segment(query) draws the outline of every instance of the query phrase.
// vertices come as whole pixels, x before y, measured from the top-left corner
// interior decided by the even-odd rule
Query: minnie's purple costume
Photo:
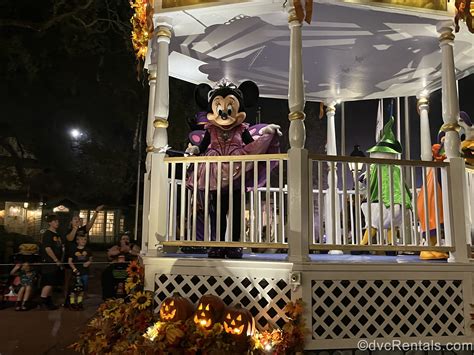
[[[206,133],[199,147],[204,156],[228,156],[279,153],[279,145],[278,136],[274,134],[264,134],[255,140],[251,135],[248,129],[249,125],[244,123],[229,130],[224,130],[215,125],[209,124],[206,125]],[[242,172],[242,164],[234,163],[232,174],[229,163],[223,162],[221,165],[221,187],[224,191],[229,185],[229,181],[231,174],[234,181],[233,188],[240,189],[241,183],[239,182]],[[218,167],[218,163],[211,163],[209,174],[209,191],[217,191]],[[205,190],[205,175],[206,164],[200,164],[198,171],[198,189]],[[253,174],[247,175],[248,171],[253,170],[253,163],[245,163],[247,178],[246,187],[253,186]],[[259,185],[265,183],[264,171],[259,171]]]
[[[270,154],[279,152],[279,142],[277,134],[264,133],[260,135],[260,125],[250,127],[245,123],[241,123],[230,129],[224,129],[212,122],[208,122],[204,127],[205,132],[199,145],[199,151],[205,156],[230,156],[241,155]],[[233,200],[232,241],[240,241],[241,227],[240,212],[241,206],[241,188],[242,164],[234,162],[232,172],[228,162],[220,163],[221,187],[221,221],[220,240],[224,242],[227,226],[227,215],[229,208],[229,180],[233,180]],[[215,229],[217,217],[217,197],[218,163],[209,163],[208,187],[210,194],[209,206],[211,222],[211,239],[215,241]],[[197,170],[197,188],[202,193],[206,187],[206,163],[199,163]],[[253,187],[254,175],[254,162],[246,162],[245,167],[245,188]],[[266,183],[265,177],[266,163],[258,163],[258,186]],[[196,144],[199,140],[199,130],[190,133],[190,140]],[[189,170],[188,187],[192,188],[194,183],[194,172]]]
[[[253,138],[248,129],[248,124],[241,124],[229,130],[222,130],[220,127],[207,123],[205,135],[199,147],[204,156],[228,156],[279,153],[279,143],[277,134],[264,134]],[[224,242],[227,225],[227,213],[229,209],[229,180],[232,175],[233,182],[233,201],[232,241],[239,241],[241,232],[240,210],[241,206],[241,187],[242,163],[233,163],[233,172],[230,171],[230,163],[222,162],[220,166],[221,170],[221,223],[220,240]],[[209,177],[211,232],[211,239],[215,241],[215,229],[217,218],[217,197],[218,163],[209,163]],[[198,167],[197,180],[197,186],[200,191],[205,191],[206,181],[206,163],[200,163]],[[253,162],[247,162],[245,165],[246,175],[245,187],[253,187],[254,175],[253,170],[254,166]],[[258,168],[258,186],[265,184],[265,164],[259,163]],[[193,188],[194,174],[191,170],[188,179],[188,186]]]

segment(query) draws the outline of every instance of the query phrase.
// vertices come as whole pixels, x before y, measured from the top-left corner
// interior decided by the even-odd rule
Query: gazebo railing
[[[303,255],[313,250],[346,251],[352,250],[413,252],[422,251],[454,252],[456,248],[452,222],[453,207],[456,202],[451,199],[450,176],[450,163],[427,162],[318,155],[310,154],[307,160],[309,170],[306,178],[309,193],[301,196],[300,208],[292,208],[291,190],[292,185],[288,180],[292,173],[287,154],[272,155],[205,157],[164,158],[168,179],[166,195],[167,205],[160,209],[166,216],[166,232],[159,242],[162,246],[200,246],[204,247],[235,246],[269,249],[289,249],[293,243],[300,243],[301,238],[292,237],[290,218],[308,216],[308,246],[300,248]],[[387,187],[373,192],[371,198],[367,198],[375,178],[378,185]],[[234,218],[236,214],[240,231],[236,236]],[[468,186],[473,187],[474,177],[467,176]],[[228,179],[230,171],[235,178]],[[364,239],[367,229],[369,238]],[[234,203],[237,198],[241,203]]]
[[[454,244],[446,224],[449,220],[449,189],[441,183],[441,176],[446,175],[449,164],[428,162],[317,155],[310,155],[310,166],[309,183],[317,192],[310,201],[310,219],[309,248],[313,250],[374,250],[417,251],[426,250],[447,252],[453,250]],[[429,236],[436,237],[436,245],[428,243]],[[381,189],[370,189],[370,185],[385,186]],[[364,241],[364,235],[368,229],[369,238]],[[425,230],[425,220],[428,225],[428,234]],[[420,211],[424,215],[419,215],[419,207],[423,207]]]
[[[253,155],[241,156],[164,158],[168,173],[168,206],[167,227],[166,240],[161,243],[166,246],[241,246],[265,248],[288,248],[284,228],[287,219],[286,196],[286,154],[276,154],[274,155]],[[239,221],[240,233],[234,231],[235,224],[233,222],[236,217]],[[232,175],[233,179],[227,178]]]

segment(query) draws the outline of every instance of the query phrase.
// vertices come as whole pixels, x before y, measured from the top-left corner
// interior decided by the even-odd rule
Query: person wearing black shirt
[[[140,252],[138,245],[131,243],[129,235],[125,233],[121,237],[118,244],[110,248],[107,253],[108,258],[111,263],[102,273],[102,289],[103,299],[105,300],[110,298],[119,297],[121,292],[124,291],[123,288],[127,274],[126,269],[130,261],[138,259]]]
[[[128,261],[136,260],[140,253],[140,249],[138,245],[132,243],[128,234],[123,234],[120,238],[119,243],[108,250],[107,255],[110,262],[116,262],[118,257],[121,255],[125,255],[125,260]]]
[[[89,248],[86,247],[87,241],[87,236],[83,235],[77,237],[77,246],[73,249],[72,249],[68,259],[68,263],[71,267],[72,271],[75,275],[80,277],[82,284],[82,289],[83,293],[87,292],[88,286],[89,272],[89,268],[92,262],[92,253]],[[76,300],[74,298],[73,292],[71,292],[70,302],[72,307],[74,301],[78,302],[75,304],[76,308],[82,309],[82,295]]]
[[[88,237],[88,234],[95,222],[99,212],[103,210],[104,206],[105,205],[101,205],[96,208],[94,213],[89,221],[86,225],[83,225],[83,219],[76,215],[72,219],[70,223],[70,227],[66,234],[65,249],[65,260],[66,264],[64,276],[64,288],[65,306],[69,305],[68,304],[68,297],[70,285],[70,282],[72,278],[72,271],[67,262],[70,256],[72,251],[76,248],[76,240],[78,236],[84,236]]]
[[[53,287],[59,285],[61,281],[60,271],[62,270],[61,261],[63,257],[63,245],[62,240],[57,231],[59,225],[59,221],[57,215],[48,215],[46,219],[49,225],[49,227],[43,235],[41,251],[44,264],[42,268],[42,275],[41,280],[42,288],[41,295],[42,305],[51,311],[58,308],[52,301],[51,296]]]
[[[94,213],[89,221],[86,225],[83,225],[83,220],[77,215],[73,217],[70,223],[70,227],[66,234],[66,255],[68,258],[70,254],[69,250],[76,247],[76,239],[78,235],[84,235],[88,234],[94,224],[99,212],[103,210],[104,205],[102,205],[97,207]]]

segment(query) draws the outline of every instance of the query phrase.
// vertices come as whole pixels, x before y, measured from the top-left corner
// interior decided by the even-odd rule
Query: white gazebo
[[[462,25],[459,34],[453,34],[454,6],[446,1],[387,0],[371,1],[314,1],[311,25],[299,20],[292,1],[234,1],[156,0],[154,4],[154,36],[150,41],[145,66],[149,74],[150,92],[147,137],[147,158],[144,193],[143,244],[147,288],[154,291],[158,303],[175,291],[194,299],[208,293],[218,294],[229,304],[238,302],[253,312],[259,326],[280,325],[284,305],[290,300],[302,298],[306,305],[307,349],[333,349],[356,348],[358,339],[415,341],[472,342],[474,338],[470,326],[474,268],[470,262],[470,227],[471,179],[460,156],[458,127],[459,107],[456,81],[470,74],[474,68],[474,38]],[[169,119],[169,75],[193,83],[214,83],[225,77],[237,82],[250,79],[258,84],[262,96],[288,100],[290,127],[288,134],[291,148],[286,154],[250,156],[169,158],[162,148],[167,145],[167,126],[175,124]],[[334,120],[337,103],[358,100],[411,96],[418,97],[421,153],[420,160],[392,160],[338,156]],[[196,171],[199,164],[223,166],[266,164],[266,185],[262,187],[235,186],[229,181],[229,190],[238,193],[243,202],[240,211],[228,210],[229,219],[236,213],[241,216],[242,230],[240,241],[233,242],[228,229],[225,240],[212,238],[209,217],[209,185],[201,191],[186,186],[186,174],[177,175],[177,171]],[[403,225],[380,228],[368,245],[360,245],[365,226],[360,207],[367,194],[350,173],[349,163],[357,163],[365,171],[387,165],[392,180],[394,168],[401,168],[401,184],[410,190],[412,207],[403,207]],[[305,149],[305,117],[305,100],[325,102],[328,121],[327,155],[315,155]],[[443,127],[447,160],[442,163],[432,162],[429,119],[429,93],[442,87]],[[424,215],[419,217],[416,204],[421,187],[426,194],[428,169],[441,180],[442,196],[435,196],[435,245],[428,245],[419,219],[429,220],[426,202]],[[242,260],[210,259],[197,255],[177,253],[177,248],[182,246],[236,247],[285,250],[285,253],[246,253]],[[448,262],[422,262],[413,253],[424,250],[449,253]],[[350,251],[395,252],[396,256],[350,255]],[[199,241],[199,212],[203,219],[204,237]],[[217,187],[218,222],[221,191],[220,181]],[[200,193],[204,198],[203,206],[197,202]],[[254,168],[254,182],[260,177]],[[395,214],[392,202],[389,213]],[[396,237],[387,239],[388,232]]]

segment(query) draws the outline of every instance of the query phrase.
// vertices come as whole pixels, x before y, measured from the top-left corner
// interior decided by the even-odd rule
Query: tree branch
[[[77,6],[74,10],[57,15],[54,15],[49,19],[41,23],[37,23],[12,19],[0,19],[0,27],[14,27],[27,29],[36,31],[41,32],[46,30],[58,23],[70,17],[72,17],[78,13],[90,7],[95,0],[87,0],[86,4]]]
[[[6,139],[2,139],[4,140],[0,140],[0,146],[6,150],[11,156],[14,160],[15,169],[16,169],[18,176],[20,180],[23,184],[26,183],[26,176],[24,168],[22,162],[23,164],[22,159],[17,152]]]

